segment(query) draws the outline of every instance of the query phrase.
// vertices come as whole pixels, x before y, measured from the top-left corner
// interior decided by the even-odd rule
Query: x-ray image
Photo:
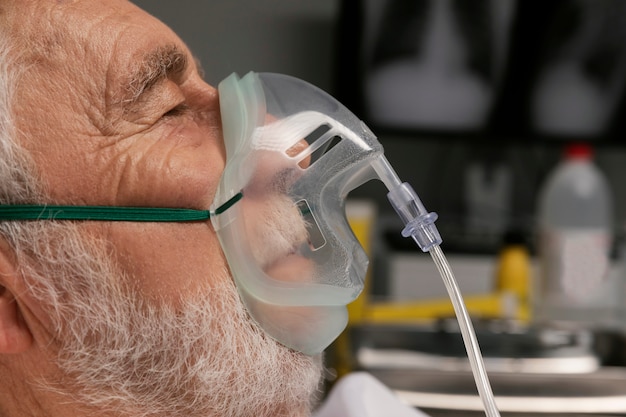
[[[470,2],[459,0],[388,0],[381,11],[369,64],[365,88],[370,115],[377,123],[405,127],[418,126],[430,129],[474,129],[484,124],[493,101],[503,56],[512,3],[508,1],[493,2],[489,0],[475,0]]]
[[[480,131],[568,138],[572,137],[601,138],[613,127],[626,106],[623,100],[626,80],[626,2],[622,0],[471,0],[360,0],[360,92],[366,119],[377,126],[426,131]]]

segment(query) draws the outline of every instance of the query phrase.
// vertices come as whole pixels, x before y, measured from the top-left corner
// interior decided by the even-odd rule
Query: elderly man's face
[[[29,67],[23,77],[16,100],[16,112],[21,142],[33,156],[48,194],[53,202],[61,204],[172,207],[208,209],[224,166],[224,149],[221,135],[218,97],[216,89],[203,82],[185,45],[165,26],[124,1],[82,1],[72,2],[30,1],[16,9],[26,20],[16,20],[17,30],[28,35],[24,39],[25,62]],[[215,234],[208,222],[189,225],[131,224],[108,224],[100,228],[115,241],[122,265],[138,279],[136,285],[145,293],[165,297],[206,285],[214,271],[225,266]],[[190,278],[183,281],[170,278],[188,272]]]
[[[7,32],[17,40],[18,61],[24,65],[14,102],[19,143],[30,153],[50,204],[209,208],[225,163],[217,90],[203,81],[186,46],[166,26],[124,0],[81,0],[77,1],[15,0],[2,3],[0,17]],[[111,333],[104,336],[95,330],[69,348],[63,339],[76,336],[54,333],[59,326],[45,304],[31,303],[26,315],[37,349],[58,348],[72,372],[60,379],[71,388],[88,392],[92,407],[117,401],[129,410],[191,416],[191,410],[237,415],[276,415],[305,406],[318,378],[318,361],[296,354],[268,339],[246,316],[234,293],[230,275],[211,223],[119,223],[97,222],[79,224],[80,238],[104,242],[100,250],[112,254],[101,262],[108,262],[113,276],[73,276],[77,283],[103,281],[103,300],[87,299],[81,294],[67,294],[69,304],[77,304],[75,314],[78,324]],[[147,411],[140,407],[160,401],[157,391],[176,403]],[[113,328],[111,317],[100,317],[92,311],[114,311],[121,317]],[[108,391],[109,399],[99,399],[99,390]],[[121,342],[132,351],[119,353]],[[112,383],[124,379],[119,392]],[[127,322],[123,311],[133,312]],[[113,293],[126,301],[114,300]]]

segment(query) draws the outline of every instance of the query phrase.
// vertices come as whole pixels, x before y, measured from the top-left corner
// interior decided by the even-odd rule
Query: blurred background
[[[532,233],[538,189],[561,156],[564,142],[581,139],[594,144],[597,163],[611,183],[615,208],[615,231],[619,234],[626,219],[626,187],[619,185],[626,169],[626,129],[624,84],[626,80],[626,3],[617,0],[527,2],[478,0],[466,5],[464,1],[440,0],[319,0],[314,2],[279,0],[260,2],[249,0],[182,1],[135,0],[137,4],[166,22],[187,42],[204,67],[207,81],[215,85],[232,72],[265,71],[287,73],[308,81],[333,94],[370,125],[386,149],[386,154],[402,178],[411,183],[427,206],[439,214],[449,250],[494,252],[505,230],[512,229]],[[384,194],[367,187],[356,195],[376,199],[384,212],[388,207]]]
[[[333,94],[372,128],[400,177],[413,185],[428,210],[437,212],[443,244],[485,344],[501,391],[507,395],[529,395],[528,386],[542,387],[544,393],[559,385],[558,398],[581,398],[588,394],[592,405],[605,395],[617,400],[626,413],[626,391],[593,391],[588,388],[626,383],[623,374],[606,376],[605,370],[626,366],[626,274],[623,270],[626,211],[626,2],[619,0],[322,0],[311,1],[257,0],[133,0],[137,4],[165,22],[184,39],[201,62],[208,82],[214,85],[233,72],[264,71],[284,73],[304,79]],[[351,329],[335,349],[337,374],[359,368],[369,369],[391,386],[402,386],[405,391],[420,391],[409,376],[388,376],[395,359],[383,354],[390,350],[413,354],[396,368],[431,373],[435,357],[463,359],[463,348],[451,349],[448,337],[457,337],[444,287],[430,259],[399,235],[401,227],[386,200],[384,186],[372,182],[352,193],[349,208],[363,229],[358,232],[372,259],[367,295],[351,311]],[[608,186],[610,211],[607,285],[571,315],[570,323],[556,325],[534,318],[534,298],[544,283],[538,259],[539,196],[561,159],[566,144],[586,143],[593,153],[593,163]],[[521,248],[512,273],[506,249]],[[515,372],[494,359],[516,359]],[[592,406],[583,415],[604,415],[601,407]],[[589,385],[570,385],[583,372]],[[510,413],[539,413],[512,407]],[[427,380],[434,383],[441,375],[428,375]],[[530,359],[553,359],[540,365]],[[467,372],[460,364],[450,372]]]

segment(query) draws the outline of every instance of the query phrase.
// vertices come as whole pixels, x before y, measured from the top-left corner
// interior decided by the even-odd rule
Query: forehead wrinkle
[[[161,81],[168,78],[174,78],[185,72],[188,66],[188,58],[184,51],[175,45],[168,45],[166,46],[161,46],[143,55],[139,62],[131,71],[130,75],[123,84],[123,94],[121,102],[123,107],[131,106],[139,100],[141,96]]]

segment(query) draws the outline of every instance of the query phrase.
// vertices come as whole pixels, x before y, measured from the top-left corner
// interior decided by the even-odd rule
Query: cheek
[[[223,279],[226,263],[216,236],[211,227],[205,223],[124,223],[112,224],[109,235],[122,270],[127,273],[131,285],[146,297],[168,301],[175,305],[180,300],[196,294],[216,285],[218,279]]]
[[[112,188],[117,189],[116,196],[117,204],[121,205],[130,202],[136,205],[159,207],[171,207],[207,209],[212,202],[218,182],[224,167],[224,153],[222,143],[200,135],[196,132],[184,129],[166,140],[147,147],[140,141],[137,146],[130,149],[120,158],[123,162],[116,172],[117,178],[110,179],[118,184]]]

